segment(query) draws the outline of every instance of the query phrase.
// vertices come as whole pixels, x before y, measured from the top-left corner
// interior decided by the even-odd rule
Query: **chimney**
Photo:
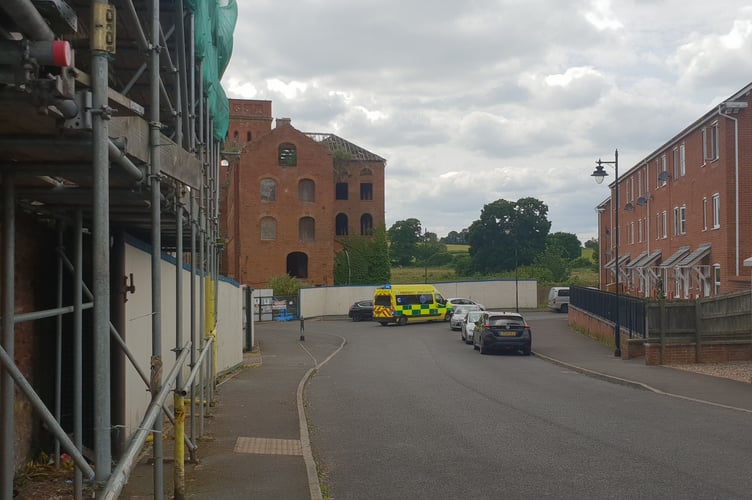
[[[276,118],[276,123],[275,128],[279,128],[286,125],[290,125],[291,123],[291,119],[289,118]]]

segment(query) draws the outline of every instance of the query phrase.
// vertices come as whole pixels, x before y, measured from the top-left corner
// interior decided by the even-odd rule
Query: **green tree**
[[[473,269],[480,273],[490,273],[513,270],[516,262],[518,266],[531,264],[537,256],[544,251],[547,237],[551,224],[547,219],[548,207],[538,199],[528,197],[512,202],[502,199],[485,205],[482,209],[480,219],[473,222],[468,230],[467,240],[470,245],[469,252],[473,262]]]
[[[306,284],[298,278],[290,276],[289,274],[284,274],[271,277],[268,280],[268,287],[272,288],[274,296],[292,296],[297,295],[300,288]]]
[[[415,257],[416,249],[418,243],[421,239],[422,229],[420,221],[414,218],[397,221],[387,230],[387,235],[390,243],[389,250],[390,258],[392,263],[400,265],[410,265]]]
[[[336,285],[361,284],[376,284],[389,283],[391,279],[388,248],[384,226],[375,228],[373,237],[355,236],[344,237],[338,241],[344,249],[335,255],[334,280]]]
[[[546,249],[558,254],[566,259],[571,260],[579,258],[582,253],[582,246],[576,235],[571,233],[557,232],[548,235],[546,241]]]

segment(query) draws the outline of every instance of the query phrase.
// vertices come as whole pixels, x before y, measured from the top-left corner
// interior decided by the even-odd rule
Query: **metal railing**
[[[611,322],[615,324],[617,305],[619,309],[619,322],[621,331],[625,333],[631,338],[646,338],[647,331],[646,310],[647,300],[622,294],[617,294],[587,287],[570,287],[570,305]]]

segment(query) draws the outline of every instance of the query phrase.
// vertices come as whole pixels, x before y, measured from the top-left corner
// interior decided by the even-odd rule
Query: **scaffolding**
[[[149,434],[153,435],[154,498],[164,498],[162,434],[163,413],[174,423],[176,432],[174,498],[184,498],[184,452],[194,461],[207,401],[212,401],[216,374],[214,363],[218,266],[222,248],[219,227],[219,166],[230,111],[219,80],[229,60],[237,8],[234,0],[3,0],[0,11],[0,168],[2,192],[2,337],[0,341],[0,498],[13,498],[13,481],[18,459],[14,454],[17,391],[23,394],[55,441],[55,461],[65,452],[75,461],[74,498],[82,498],[85,483],[101,498],[118,497]],[[135,285],[122,275],[124,239],[135,238],[151,245],[151,357],[138,360],[124,340],[123,304]],[[19,220],[32,220],[54,240],[54,272],[44,286],[55,292],[55,306],[19,314],[15,293],[29,276],[17,273]],[[43,398],[25,376],[14,354],[18,325],[44,320],[54,323],[54,409],[48,394]],[[122,423],[123,364],[133,364],[152,400],[137,432],[125,439],[112,431]],[[162,252],[174,256],[177,302],[174,332],[162,332]],[[174,362],[162,351],[163,335],[174,335]],[[188,267],[191,278],[189,297],[183,297],[182,269]],[[72,416],[61,416],[63,393],[72,398]],[[190,304],[190,326],[183,326],[182,303]],[[192,407],[186,418],[185,397]],[[172,410],[165,401],[173,394]]]

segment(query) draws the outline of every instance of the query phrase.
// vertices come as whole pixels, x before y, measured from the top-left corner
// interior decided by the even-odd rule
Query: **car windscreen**
[[[491,316],[488,321],[489,327],[508,328],[516,328],[524,326],[524,320],[518,317],[502,316]]]
[[[482,311],[470,311],[467,315],[467,321],[473,323],[479,320],[482,314]]]

